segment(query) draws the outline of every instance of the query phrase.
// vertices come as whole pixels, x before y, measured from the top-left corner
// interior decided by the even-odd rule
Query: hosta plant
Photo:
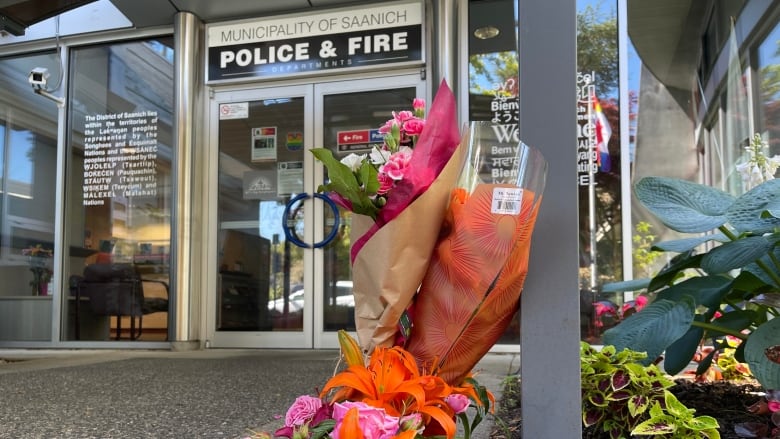
[[[663,354],[665,372],[674,375],[683,370],[690,362],[703,342],[715,340],[715,350],[698,364],[702,372],[709,368],[716,353],[728,347],[724,335],[730,335],[743,341],[735,353],[736,361],[748,363],[752,373],[766,389],[780,388],[780,365],[770,359],[774,347],[780,344],[780,319],[773,318],[780,314],[780,179],[769,180],[736,197],[715,188],[682,180],[660,177],[647,177],[635,184],[635,194],[640,201],[670,229],[695,236],[656,244],[657,250],[677,253],[666,267],[650,279],[629,281],[605,286],[607,291],[634,291],[645,290],[655,296],[654,301],[604,334],[604,343],[647,353],[646,365]],[[707,246],[707,251],[696,250]]]
[[[605,346],[599,350],[582,341],[580,351],[583,418],[584,427],[595,426],[608,434],[612,439],[624,438],[639,434],[651,434],[672,438],[719,438],[716,420],[710,417],[693,417],[693,411],[680,403],[668,389],[674,384],[656,365],[645,366],[638,363],[646,358],[646,354],[625,349],[618,352],[614,346]],[[649,420],[654,420],[653,424],[646,424]]]

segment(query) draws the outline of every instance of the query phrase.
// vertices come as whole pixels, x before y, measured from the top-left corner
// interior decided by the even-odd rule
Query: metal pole
[[[523,141],[540,149],[549,163],[547,183],[533,237],[528,278],[521,299],[521,361],[523,438],[581,438],[581,393],[579,351],[580,330],[578,272],[578,214],[576,86],[576,0],[518,0],[519,23],[520,91],[520,133]]]

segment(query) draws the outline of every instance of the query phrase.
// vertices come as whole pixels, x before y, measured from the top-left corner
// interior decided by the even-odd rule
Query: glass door
[[[312,167],[312,158],[305,151],[311,147],[313,113],[311,85],[217,93],[211,107],[218,148],[216,211],[216,235],[212,240],[216,255],[216,295],[212,297],[214,334],[212,341],[214,347],[281,347],[304,348],[311,347],[312,289],[304,286],[311,283],[311,252],[294,244],[284,230],[286,208],[290,201],[306,191],[306,168]],[[302,209],[303,204],[299,204],[296,212],[289,214],[292,229],[300,233],[298,240],[310,240],[311,227],[303,227],[310,212]]]
[[[411,110],[414,98],[425,96],[424,83],[418,74],[319,84],[315,86],[315,138],[318,145],[331,149],[336,157],[344,157],[350,153],[367,154],[374,145],[382,145],[382,140],[377,129],[393,116],[392,111]],[[315,254],[316,268],[314,278],[318,293],[315,297],[314,343],[317,348],[338,348],[337,331],[343,329],[355,332],[355,307],[352,291],[352,279],[349,262],[351,214],[341,209],[338,233],[334,239]],[[328,207],[318,202],[315,206],[315,223],[323,226],[315,230],[315,240],[322,240],[333,226]],[[317,181],[325,181],[327,177],[324,167],[317,163],[315,168]]]
[[[213,347],[338,348],[337,330],[355,331],[354,306],[349,258],[351,215],[338,209],[325,197],[316,194],[316,189],[327,177],[324,169],[307,150],[316,147],[328,147],[339,157],[368,152],[374,143],[382,141],[376,130],[392,117],[392,112],[411,108],[413,98],[424,95],[424,84],[417,75],[411,75],[215,93],[211,108],[213,139],[218,147],[212,165],[217,176],[216,189],[211,190],[217,207],[210,214],[216,230],[211,247],[215,249],[214,280],[209,336]]]

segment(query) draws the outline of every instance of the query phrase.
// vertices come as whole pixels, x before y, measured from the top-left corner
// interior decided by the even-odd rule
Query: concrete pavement
[[[251,431],[273,431],[283,425],[284,412],[298,395],[317,393],[337,367],[338,350],[234,350],[216,349],[180,352],[168,351],[0,350],[0,359],[23,360],[0,363],[0,438],[26,439],[73,438],[239,438],[248,436]],[[478,381],[499,397],[505,377],[519,369],[519,354],[489,354],[477,365]],[[472,438],[487,439],[493,423],[489,419],[479,426]]]

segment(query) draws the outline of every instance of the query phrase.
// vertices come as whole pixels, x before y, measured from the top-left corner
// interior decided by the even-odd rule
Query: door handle
[[[325,246],[331,242],[337,235],[340,224],[340,217],[338,208],[334,202],[326,195],[318,193],[311,195],[305,192],[297,195],[290,200],[285,207],[283,215],[282,226],[286,239],[297,246],[304,248],[320,248]],[[329,234],[321,241],[310,245],[304,242],[297,234],[294,229],[294,219],[290,217],[291,211],[296,214],[304,201],[311,198],[320,199],[328,205],[334,214],[334,224]],[[293,208],[297,203],[300,203],[300,207]]]

